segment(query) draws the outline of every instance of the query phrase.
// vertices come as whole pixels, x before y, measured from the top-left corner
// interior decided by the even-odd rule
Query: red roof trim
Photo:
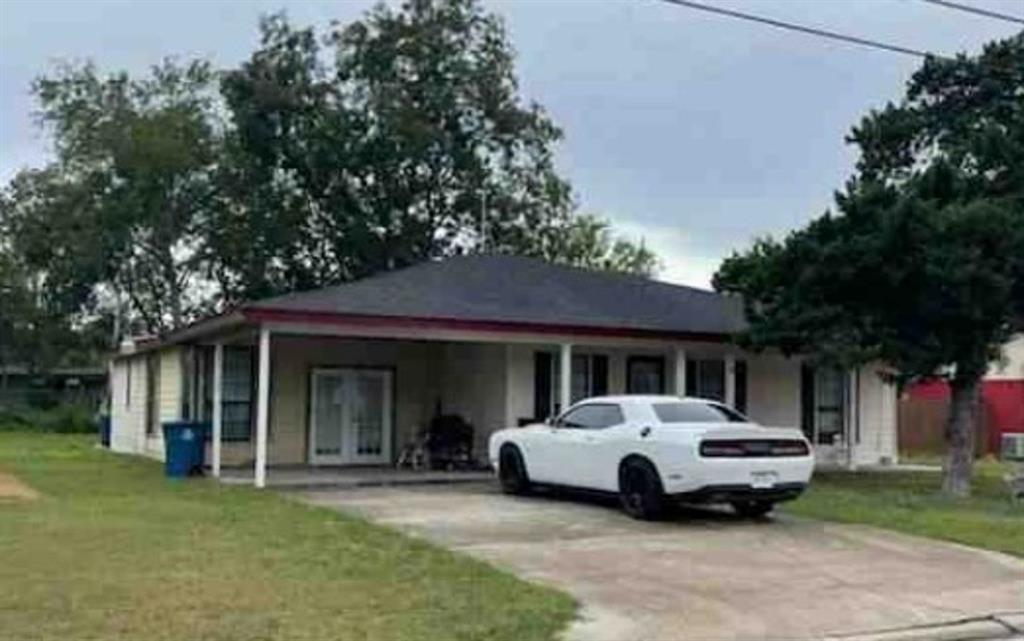
[[[290,322],[367,327],[380,326],[409,329],[438,329],[492,332],[547,334],[564,334],[585,336],[654,338],[724,343],[732,340],[728,334],[704,332],[679,332],[637,328],[547,324],[526,322],[471,320],[463,319],[369,315],[313,311],[284,310],[254,307],[246,307],[242,310],[247,320],[258,322]]]

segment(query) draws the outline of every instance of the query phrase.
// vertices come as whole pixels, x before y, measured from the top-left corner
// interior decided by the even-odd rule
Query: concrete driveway
[[[501,495],[492,484],[461,485],[320,491],[295,494],[306,502],[354,512],[509,569],[523,577],[557,586],[582,602],[581,619],[567,632],[567,639],[583,641],[658,641],[730,639],[819,639],[827,637],[851,637],[895,629],[917,628],[913,638],[972,638],[1009,637],[1012,626],[1024,626],[1024,563],[1011,557],[873,529],[781,517],[759,522],[744,521],[717,510],[685,511],[665,523],[634,522],[607,502],[548,496],[520,498]],[[919,627],[990,615],[1000,618],[972,624],[980,636],[965,636],[966,628]]]

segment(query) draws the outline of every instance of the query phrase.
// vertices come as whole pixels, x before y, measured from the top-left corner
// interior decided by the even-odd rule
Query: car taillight
[[[799,440],[777,439],[749,439],[729,440],[721,439],[702,441],[700,445],[700,455],[706,457],[778,457],[805,456],[809,454],[809,448],[806,442]]]
[[[746,449],[738,445],[722,444],[718,444],[711,442],[705,442],[701,444],[700,450],[701,456],[712,457],[741,457],[746,455]]]
[[[771,451],[774,456],[804,456],[808,454],[809,450],[807,444],[801,441],[794,441],[796,442],[776,445],[771,448]]]

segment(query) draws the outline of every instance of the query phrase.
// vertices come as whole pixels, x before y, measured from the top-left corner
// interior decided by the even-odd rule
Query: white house
[[[459,414],[475,426],[476,451],[483,457],[488,434],[497,429],[551,416],[579,398],[608,393],[673,393],[722,399],[764,425],[801,427],[815,443],[819,462],[847,467],[896,460],[896,393],[871,366],[848,372],[814,368],[775,353],[746,354],[732,339],[745,325],[738,300],[708,291],[635,277],[553,265],[536,259],[479,255],[426,263],[347,284],[252,302],[159,338],[127,343],[111,362],[112,449],[159,457],[163,456],[161,422],[182,419],[210,420],[214,429],[207,459],[215,475],[225,466],[253,465],[256,486],[263,486],[276,465],[388,465],[437,412]]]

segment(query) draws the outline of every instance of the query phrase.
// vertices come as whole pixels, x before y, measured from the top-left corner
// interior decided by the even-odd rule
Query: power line
[[[666,3],[769,25],[778,28],[859,45],[917,57],[930,57],[945,58],[936,54],[897,45],[893,45],[870,39],[858,37],[792,23],[688,0],[660,0]]]
[[[979,7],[957,3],[947,0],[923,0],[921,1],[956,10],[1006,21],[1020,24],[1024,24],[1024,17],[1021,17],[989,10]]]

